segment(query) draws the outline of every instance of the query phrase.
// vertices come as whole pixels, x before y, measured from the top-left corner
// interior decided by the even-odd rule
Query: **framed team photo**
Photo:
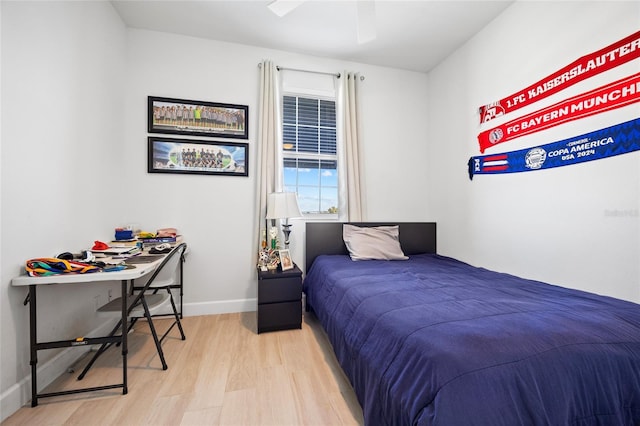
[[[248,165],[249,155],[247,143],[196,140],[158,137],[148,137],[148,173],[169,173],[238,176],[248,176]]]
[[[148,133],[157,133],[244,139],[248,139],[248,106],[231,104],[148,96]]]

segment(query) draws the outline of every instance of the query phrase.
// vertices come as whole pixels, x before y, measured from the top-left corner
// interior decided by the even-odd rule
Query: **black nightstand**
[[[293,269],[282,271],[279,268],[273,271],[258,271],[258,298],[257,321],[257,332],[274,331],[301,328],[302,318],[302,272],[295,264]]]

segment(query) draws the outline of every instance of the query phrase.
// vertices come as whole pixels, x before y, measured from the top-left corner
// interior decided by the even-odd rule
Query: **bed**
[[[367,425],[640,425],[640,305],[625,301],[520,278],[471,266],[458,260],[436,254],[436,225],[432,223],[399,223],[399,242],[408,260],[380,260],[352,261],[342,239],[342,223],[307,223],[304,286],[307,308],[315,314],[325,331],[341,366],[358,396]],[[357,223],[359,227],[394,225],[387,223]]]

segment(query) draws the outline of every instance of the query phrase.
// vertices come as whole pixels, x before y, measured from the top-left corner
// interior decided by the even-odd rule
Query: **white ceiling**
[[[128,27],[166,32],[262,47],[310,55],[423,72],[427,72],[459,47],[515,1],[481,0],[462,1],[454,0],[375,0],[375,23],[378,38],[370,42],[358,45],[357,40],[357,22],[356,1],[307,0],[281,19],[266,7],[272,0],[211,0],[203,1],[181,0],[112,0],[113,5]]]

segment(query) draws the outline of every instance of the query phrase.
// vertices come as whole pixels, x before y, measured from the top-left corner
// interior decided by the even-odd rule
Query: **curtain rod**
[[[340,73],[335,73],[316,71],[302,69],[290,68],[286,67],[276,66],[276,69],[279,71],[286,70],[299,72],[310,73],[335,76],[334,77],[338,78],[342,77]]]
[[[300,72],[327,75],[335,76],[336,78],[340,78],[342,74],[338,73],[334,73],[317,71],[301,69],[291,68],[286,67],[276,66],[277,71],[286,70]],[[365,77],[361,75],[359,80],[364,81]],[[258,67],[262,67],[262,63],[258,63]]]
[[[277,71],[285,70],[301,72],[308,73],[320,74],[325,75],[330,75],[338,78],[342,77],[340,73],[334,73],[317,71],[301,69],[291,68],[286,67],[276,66]],[[258,63],[258,67],[262,67],[262,63]]]

